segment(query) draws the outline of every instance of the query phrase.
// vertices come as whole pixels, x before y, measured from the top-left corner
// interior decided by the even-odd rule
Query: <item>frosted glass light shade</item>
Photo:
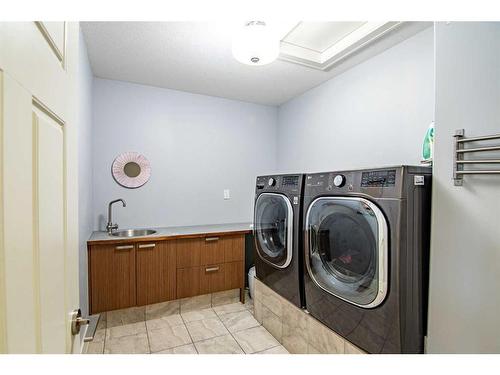
[[[236,33],[233,38],[232,49],[233,56],[240,62],[249,65],[265,65],[275,61],[279,54],[280,44],[279,38],[263,21],[252,21],[245,24],[245,26]]]

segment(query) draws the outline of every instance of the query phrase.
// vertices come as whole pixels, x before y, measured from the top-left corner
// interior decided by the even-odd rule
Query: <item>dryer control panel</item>
[[[275,175],[273,176],[261,176],[257,177],[256,186],[256,192],[263,190],[269,191],[270,190],[291,192],[300,194],[301,190],[302,181],[303,175]]]

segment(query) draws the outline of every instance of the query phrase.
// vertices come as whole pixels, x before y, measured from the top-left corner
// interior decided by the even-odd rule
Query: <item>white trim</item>
[[[254,229],[253,227],[255,241],[258,242],[256,215],[258,204],[260,198],[265,195],[276,196],[283,199],[287,206],[288,211],[287,220],[287,242],[286,247],[287,257],[283,265],[278,265],[269,261],[260,255],[259,246],[256,246],[256,251],[259,257],[264,261],[274,267],[282,269],[288,267],[291,262],[293,254],[293,209],[289,199],[284,194],[272,193],[264,192],[259,195],[256,200],[254,212]]]
[[[396,43],[432,25],[432,22],[365,22],[364,24],[351,32],[323,51],[316,51],[305,46],[300,46],[286,41],[286,37],[281,40],[280,47],[280,54],[279,59],[316,69],[324,71],[328,71],[348,58],[352,55],[368,47],[378,40],[384,38],[392,38]]]
[[[373,308],[378,306],[385,300],[388,289],[388,227],[387,222],[381,210],[372,202],[366,199],[358,197],[350,197],[329,196],[325,197],[320,197],[313,200],[309,206],[306,214],[304,252],[306,267],[309,275],[316,285],[326,292],[336,297],[359,307],[366,308]],[[310,212],[313,206],[320,200],[330,201],[334,200],[355,201],[361,202],[369,206],[374,213],[378,224],[378,288],[376,297],[373,301],[365,305],[356,303],[337,294],[332,291],[325,288],[317,281],[311,269],[309,255],[310,257],[310,232],[309,228]]]

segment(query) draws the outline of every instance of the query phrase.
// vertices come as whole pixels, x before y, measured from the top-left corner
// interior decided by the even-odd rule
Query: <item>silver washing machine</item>
[[[400,166],[376,169],[306,174],[304,193],[304,276],[306,308],[311,315],[360,348],[370,353],[422,353],[426,326],[431,196],[431,169],[426,167]]]

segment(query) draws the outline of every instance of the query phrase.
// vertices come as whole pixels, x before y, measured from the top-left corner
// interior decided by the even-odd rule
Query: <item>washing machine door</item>
[[[365,308],[372,308],[381,304],[384,300],[387,293],[388,277],[388,229],[386,220],[380,209],[372,202],[366,199],[355,197],[321,197],[311,202],[306,215],[306,267],[309,274],[315,284],[325,291],[352,304]]]
[[[292,206],[289,200],[285,195],[273,193],[263,193],[258,196],[255,204],[254,221],[254,233],[256,244],[256,249],[259,257],[269,264],[278,268],[284,268],[288,266],[292,259],[293,223],[293,213]]]

